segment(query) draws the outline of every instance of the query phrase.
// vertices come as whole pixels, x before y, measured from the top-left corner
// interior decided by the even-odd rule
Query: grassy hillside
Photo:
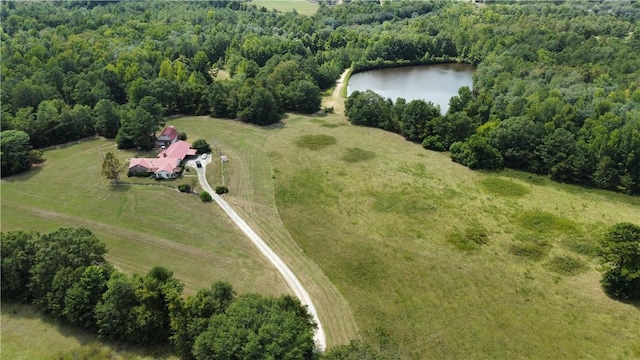
[[[173,270],[176,277],[185,283],[185,293],[190,294],[219,280],[229,281],[239,293],[258,292],[264,294],[280,295],[289,291],[279,274],[264,258],[214,203],[204,204],[196,197],[163,187],[111,187],[100,174],[102,162],[100,152],[114,151],[123,162],[136,154],[116,150],[113,142],[102,140],[92,140],[44,152],[46,162],[41,166],[26,173],[1,180],[1,227],[3,232],[15,229],[27,229],[46,232],[61,226],[85,226],[92,230],[107,246],[107,259],[123,271],[143,274],[155,265],[163,265]],[[80,344],[86,344],[85,338],[96,340],[95,336],[79,331],[75,332],[37,319],[31,310],[29,316],[12,315],[10,305],[2,304],[2,346],[3,358],[51,358],[51,343],[60,354],[75,351]],[[118,351],[110,346],[106,346],[107,351]]]
[[[17,229],[28,229],[46,232],[61,226],[86,226],[107,244],[107,258],[119,268],[128,272],[144,273],[156,265],[168,266],[185,285],[187,294],[218,280],[229,281],[240,292],[254,291],[276,295],[287,291],[287,287],[278,274],[215,204],[204,204],[195,196],[190,196],[168,188],[153,186],[128,186],[112,187],[100,174],[102,162],[100,151],[112,151],[124,162],[136,154],[117,150],[113,142],[98,139],[44,152],[45,163],[32,171],[2,180],[2,231]]]
[[[285,225],[306,254],[316,261],[348,300],[364,336],[383,330],[398,343],[403,355],[412,358],[640,358],[640,305],[619,302],[606,297],[599,285],[596,254],[597,240],[607,227],[621,221],[640,223],[640,199],[607,192],[590,190],[550,182],[546,178],[510,171],[495,173],[474,172],[451,161],[447,155],[428,151],[395,135],[375,129],[350,126],[343,117],[336,115],[323,118],[293,117],[267,140],[265,148],[274,168],[278,209]]]
[[[231,192],[224,197],[233,207],[263,238],[297,275],[313,299],[326,333],[329,346],[346,343],[357,335],[357,331],[353,316],[345,299],[317,265],[312,261],[291,236],[283,224],[278,210],[275,205],[274,180],[275,174],[265,150],[265,142],[283,130],[283,123],[269,127],[258,127],[231,120],[212,119],[208,117],[187,117],[170,122],[182,131],[186,131],[191,140],[202,138],[208,141],[214,149],[218,149],[230,159],[224,166],[225,181]],[[207,167],[208,182],[213,186],[222,184],[220,163],[216,161]]]
[[[331,344],[343,343],[359,333],[366,337],[385,331],[399,347],[401,355],[412,358],[640,358],[640,304],[617,302],[604,295],[599,285],[596,253],[597,239],[608,226],[621,221],[640,222],[640,198],[553,183],[544,178],[512,171],[496,173],[474,172],[450,161],[447,155],[426,151],[394,134],[349,125],[341,115],[314,118],[291,115],[278,126],[263,128],[205,117],[173,119],[169,122],[188,134],[191,141],[202,137],[231,158],[224,171],[231,192],[226,198],[290,265],[314,298]],[[110,141],[94,140],[47,152],[45,166],[21,176],[2,181],[2,230],[27,227],[45,232],[59,225],[86,225],[108,244],[109,258],[126,271],[141,272],[158,263],[171,267],[191,291],[218,279],[230,280],[239,291],[287,292],[279,277],[214,207],[166,189],[139,187],[112,189],[99,177],[100,149],[116,151]],[[216,162],[207,168],[211,185],[221,182],[220,165]],[[30,336],[29,327],[14,322],[24,336]],[[122,160],[134,155],[118,151]],[[3,348],[14,343],[2,337]]]
[[[229,281],[239,293],[250,292],[278,295],[289,291],[279,274],[235,227],[214,203],[203,205],[196,196],[189,196],[164,187],[148,186],[110,187],[100,174],[102,160],[100,152],[114,151],[123,162],[137,154],[118,150],[112,141],[92,140],[44,152],[46,160],[43,166],[21,175],[2,180],[2,231],[25,228],[45,232],[60,226],[86,226],[107,244],[107,258],[123,271],[143,273],[156,265],[168,266],[185,285],[187,294],[218,280]],[[325,327],[329,345],[347,342],[358,333],[346,301],[315,264],[306,257],[287,232],[279,217],[275,204],[271,171],[263,145],[273,129],[258,128],[235,122],[201,117],[177,119],[168,122],[189,135],[189,142],[202,138],[229,156],[230,161],[225,167],[226,182],[232,190],[227,199],[241,216],[273,247],[299,277],[313,298]],[[221,184],[221,166],[217,160],[207,167],[207,176],[212,187]],[[190,183],[192,177],[186,172],[187,176],[175,182],[159,182],[165,184]],[[126,182],[149,183],[146,179],[125,178]],[[22,336],[31,336],[27,330]]]

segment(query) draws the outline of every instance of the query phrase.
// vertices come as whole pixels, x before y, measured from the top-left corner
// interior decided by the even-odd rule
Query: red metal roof
[[[158,138],[165,136],[172,141],[174,141],[179,137],[179,133],[177,129],[173,126],[168,126],[167,128],[166,126]]]
[[[191,144],[185,141],[181,140],[177,142],[170,145],[170,146],[163,150],[158,154],[158,158],[177,158],[183,160],[187,156],[192,156],[196,154],[196,150],[190,148]]]
[[[130,160],[129,169],[130,169],[136,166],[140,166],[146,169],[150,172],[157,172],[162,170],[173,173],[177,171],[180,159],[174,158],[134,158]]]

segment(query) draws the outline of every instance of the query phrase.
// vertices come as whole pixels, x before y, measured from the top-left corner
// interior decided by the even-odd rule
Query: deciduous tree
[[[2,176],[8,176],[28,170],[31,166],[30,155],[29,155],[32,148],[29,135],[26,132],[18,130],[7,130],[1,132],[0,136],[1,162],[1,168]]]
[[[609,229],[602,241],[602,248],[601,253],[604,272],[601,282],[606,292],[618,298],[625,299],[635,299],[640,298],[640,226],[630,223],[619,223]]]
[[[31,293],[29,287],[30,277],[30,273],[35,261],[36,250],[39,239],[39,233],[18,230],[0,234],[2,239],[1,276],[0,287],[1,285],[1,297],[3,301],[10,301],[27,302],[31,301]]]
[[[47,295],[51,290],[52,282],[57,272],[65,268],[75,269],[86,266],[105,263],[104,255],[106,251],[105,245],[99,241],[91,231],[86,228],[72,228],[68,227],[57,229],[49,233],[42,235],[37,247],[34,261],[34,265],[31,269],[30,289],[33,295],[36,304],[43,308],[47,308]]]
[[[230,305],[225,313],[213,316],[206,331],[199,335],[195,342],[194,353],[196,359],[209,359],[213,358],[222,359],[262,358],[285,359],[312,359],[314,351],[313,333],[316,326],[306,308],[302,306],[298,300],[289,296],[284,296],[277,299],[255,295],[245,295]]]
[[[119,159],[115,157],[115,155],[111,152],[107,152],[103,161],[102,170],[102,175],[104,176],[114,184],[118,184],[120,174],[123,170],[122,166]]]

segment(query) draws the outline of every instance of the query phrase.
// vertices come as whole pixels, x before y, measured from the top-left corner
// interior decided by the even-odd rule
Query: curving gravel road
[[[204,190],[210,193],[216,203],[221,207],[240,229],[254,244],[258,249],[276,268],[281,274],[291,289],[303,304],[307,306],[314,319],[317,324],[317,329],[314,337],[317,348],[321,351],[326,350],[326,336],[310,296],[299,280],[286,264],[282,260],[265,242],[235,211],[228,203],[211,188],[206,179],[206,165],[212,161],[212,155],[205,160],[200,160],[203,166],[200,168],[196,167],[195,160],[188,161],[186,165],[195,168],[197,172],[200,185]]]

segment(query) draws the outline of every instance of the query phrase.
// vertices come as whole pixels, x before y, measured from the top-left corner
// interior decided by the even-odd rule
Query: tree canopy
[[[629,223],[621,223],[615,225],[608,230],[602,241],[602,248],[601,252],[604,271],[602,282],[604,288],[609,294],[622,299],[636,299],[640,298],[640,226]]]
[[[192,296],[182,296],[183,284],[173,276],[173,272],[161,266],[154,267],[145,275],[135,274],[130,276],[116,270],[104,260],[105,246],[87,228],[60,228],[45,234],[22,231],[12,231],[1,234],[3,249],[1,261],[2,300],[35,304],[40,309],[52,317],[97,333],[101,338],[145,345],[173,345],[176,352],[184,359],[225,358],[234,359],[243,358],[312,359],[315,353],[314,332],[316,325],[306,307],[290,296],[272,297],[253,294],[237,296],[232,286],[225,282],[216,282],[208,289],[202,289]]]
[[[0,155],[1,159],[1,170],[2,176],[7,176],[19,173],[27,170],[31,167],[32,161],[30,154],[32,147],[30,143],[30,137],[26,132],[18,130],[8,130],[0,132],[0,137],[1,151]]]
[[[363,1],[355,0],[336,5],[332,1],[321,3],[315,16],[304,16],[296,12],[280,13],[245,2],[104,2],[100,3],[12,2],[1,11],[3,48],[2,129],[24,131],[35,149],[96,134],[116,138],[119,148],[150,148],[164,116],[179,113],[234,118],[264,126],[279,121],[284,111],[312,113],[320,109],[321,92],[331,87],[341,71],[351,66],[354,72],[381,67],[442,62],[465,62],[477,66],[472,89],[464,88],[450,102],[448,114],[439,114],[420,103],[408,104],[378,99],[369,93],[354,94],[354,101],[347,101],[347,114],[353,123],[397,132],[429,149],[447,151],[455,142],[472,142],[465,147],[498,151],[505,166],[548,175],[554,179],[634,194],[640,193],[640,88],[636,69],[640,68],[640,9],[631,2],[488,2],[488,7],[464,2]],[[485,139],[479,143],[473,134]]]

